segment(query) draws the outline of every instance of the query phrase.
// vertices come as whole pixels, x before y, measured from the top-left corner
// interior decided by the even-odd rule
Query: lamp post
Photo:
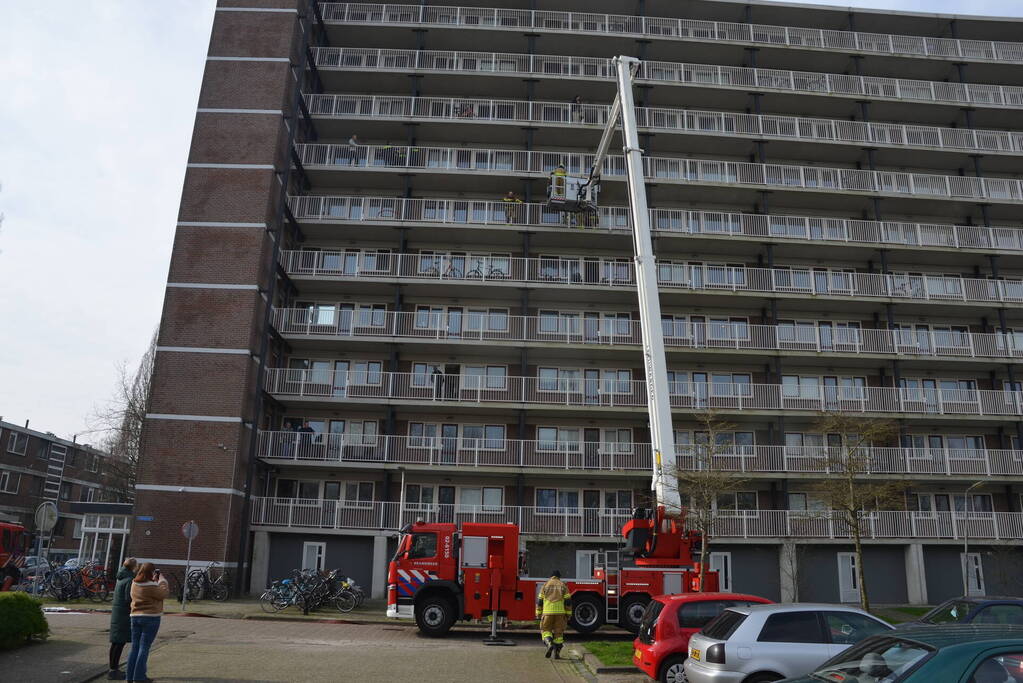
[[[970,521],[969,516],[971,509],[971,492],[985,483],[984,481],[977,481],[966,490],[964,503],[965,517],[964,522],[962,525],[964,541],[964,546],[962,563],[963,577],[963,597],[968,597],[969,581],[969,525]]]
[[[400,531],[404,526],[403,519],[406,496],[405,476],[406,472],[405,468],[402,465],[397,468],[401,475],[399,501],[398,530]]]

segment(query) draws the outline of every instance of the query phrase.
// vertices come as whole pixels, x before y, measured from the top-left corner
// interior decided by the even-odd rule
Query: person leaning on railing
[[[510,189],[502,199],[504,206],[505,217],[508,224],[519,223],[519,214],[523,200]]]

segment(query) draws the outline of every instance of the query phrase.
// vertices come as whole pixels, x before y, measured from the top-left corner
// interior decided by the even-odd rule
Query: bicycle
[[[436,266],[432,266],[425,270],[421,271],[423,276],[430,277],[442,277],[448,279],[463,279],[463,272],[452,264],[451,263],[443,272]]]
[[[507,274],[502,270],[491,266],[484,272],[479,265],[465,275],[466,279],[494,279],[507,277]]]
[[[110,582],[105,570],[98,562],[90,561],[77,568],[60,568],[52,573],[50,579],[50,595],[58,600],[63,601],[85,597],[96,602],[102,602],[111,599]]]
[[[221,571],[217,577],[213,579],[213,572],[219,564],[218,562],[210,562],[205,569],[197,569],[189,572],[186,582],[188,600],[201,600],[207,595],[216,601],[221,602],[228,600],[230,592],[229,574],[225,571]]]

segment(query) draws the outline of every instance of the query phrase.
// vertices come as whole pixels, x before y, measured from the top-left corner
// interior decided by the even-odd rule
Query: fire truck
[[[25,561],[25,549],[27,541],[26,529],[21,525],[16,523],[0,522],[0,590],[8,590],[20,574],[20,570]]]
[[[623,550],[598,553],[592,577],[566,580],[573,596],[572,628],[586,634],[609,622],[635,632],[652,595],[718,589],[718,576],[693,560],[702,543],[698,533],[685,530],[685,516],[674,473],[676,464],[657,279],[632,89],[639,60],[631,57],[614,58],[618,90],[588,176],[568,176],[561,167],[552,173],[547,205],[553,210],[577,214],[595,211],[601,170],[620,122],[623,137],[633,231],[634,254],[653,456],[652,509],[638,510],[622,530]],[[512,524],[451,523],[416,523],[403,529],[397,551],[388,569],[388,617],[414,618],[420,631],[427,636],[443,637],[457,620],[491,618],[495,626],[499,620],[532,620],[536,597],[546,579],[526,576],[519,528]],[[622,554],[632,557],[631,566],[622,566]]]

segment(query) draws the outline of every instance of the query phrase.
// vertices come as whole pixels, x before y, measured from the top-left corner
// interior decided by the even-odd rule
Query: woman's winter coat
[[[130,614],[131,604],[130,590],[134,574],[126,568],[122,567],[117,574],[117,582],[113,593],[110,628],[110,643],[126,643],[131,642]]]

